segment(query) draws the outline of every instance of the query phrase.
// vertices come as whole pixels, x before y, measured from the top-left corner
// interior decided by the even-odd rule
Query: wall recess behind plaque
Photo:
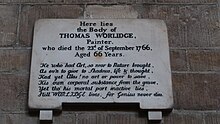
[[[71,19],[41,19],[36,22],[34,32],[31,68],[29,94],[29,107],[32,109],[46,110],[61,109],[63,103],[139,103],[141,109],[171,109],[173,105],[173,101],[171,76],[168,41],[166,25],[163,21],[159,20],[135,19],[99,19],[95,20]]]

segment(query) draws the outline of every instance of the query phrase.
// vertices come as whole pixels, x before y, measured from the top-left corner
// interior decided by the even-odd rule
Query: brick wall
[[[29,74],[32,43],[32,36],[34,23],[37,19],[44,18],[66,18],[70,19],[79,18],[119,18],[162,19],[166,22],[168,29],[171,63],[174,97],[174,110],[169,114],[165,116],[161,123],[168,124],[220,124],[220,4],[220,0],[0,0],[0,93],[0,124],[39,124],[37,112],[29,112],[27,105],[28,87]],[[54,124],[140,124],[159,123],[157,122],[147,122],[147,111],[141,111],[137,105],[122,105],[67,105],[61,113],[56,113],[54,117]]]

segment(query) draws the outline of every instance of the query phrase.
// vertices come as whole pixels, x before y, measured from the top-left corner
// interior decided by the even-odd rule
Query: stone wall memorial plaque
[[[160,20],[134,19],[98,19],[94,20],[84,19],[41,19],[36,22],[34,32],[30,80],[29,95],[29,107],[33,109],[48,110],[61,109],[63,103],[139,103],[141,109],[171,109],[173,105],[173,101],[171,76],[168,41],[167,31],[165,23]],[[42,118],[44,118],[43,114],[47,115],[48,111],[42,111]],[[157,115],[158,113],[151,112],[150,116]]]

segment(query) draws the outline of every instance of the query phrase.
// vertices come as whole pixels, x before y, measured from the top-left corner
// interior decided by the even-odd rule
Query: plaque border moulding
[[[167,29],[166,25],[163,20],[149,19],[41,19],[36,21],[34,31],[33,41],[32,56],[31,66],[30,79],[29,93],[28,104],[30,109],[35,109],[40,110],[39,117],[39,121],[53,121],[53,110],[62,110],[62,103],[139,103],[141,109],[145,109],[149,110],[148,113],[148,120],[155,120],[159,121],[162,120],[162,111],[168,109],[172,110],[173,106],[173,95],[172,90],[171,73],[170,66],[169,49],[168,42]],[[55,36],[51,34],[55,32],[47,32],[51,28],[55,30],[62,30],[70,27],[69,24],[74,25],[81,21],[96,22],[102,21],[109,22],[113,22],[119,25],[118,22],[123,25],[122,28],[127,26],[124,24],[129,24],[130,27],[135,28],[134,26],[144,27],[143,25],[147,26],[149,35],[144,36],[140,39],[146,39],[143,37],[156,37],[156,40],[152,44],[160,46],[156,49],[158,50],[157,57],[159,57],[163,61],[164,58],[169,59],[165,62],[160,63],[164,65],[157,67],[164,72],[156,75],[162,77],[159,82],[162,82],[164,77],[168,78],[164,82],[168,84],[161,85],[167,89],[161,91],[165,94],[166,98],[164,98],[157,103],[142,98],[143,99],[134,98],[134,102],[132,99],[116,99],[106,101],[102,100],[94,101],[85,100],[79,101],[69,101],[63,98],[62,99],[46,98],[48,99],[42,98],[35,98],[38,91],[38,87],[36,78],[38,72],[35,70],[40,68],[36,66],[47,57],[47,54],[41,55],[42,53],[38,52],[40,48],[44,41],[39,41],[39,37],[49,40],[46,35],[50,34],[50,37]],[[157,98],[152,100],[157,102]],[[160,57],[162,52],[164,56]],[[154,59],[154,61],[160,61],[160,60]],[[46,30],[46,32],[41,33],[41,32]],[[165,43],[165,48],[162,47]],[[133,59],[137,61],[137,58]],[[154,62],[159,64],[160,62]],[[156,32],[158,34],[153,34]],[[141,57],[144,55],[143,53]],[[64,27],[61,26],[64,25]],[[121,30],[124,31],[126,30]],[[146,80],[148,79],[143,79]]]

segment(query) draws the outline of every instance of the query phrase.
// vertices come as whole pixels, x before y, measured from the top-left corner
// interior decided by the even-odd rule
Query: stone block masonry
[[[161,123],[168,124],[220,124],[220,42],[220,0],[0,0],[0,93],[0,124],[39,124],[38,115],[34,113],[30,113],[27,106],[30,63],[34,23],[37,19],[50,18],[60,19],[105,18],[127,18],[150,19],[160,19],[165,20],[168,28],[169,41],[174,97],[174,109],[169,115],[165,115]],[[74,123],[81,124],[147,124],[152,123],[147,121],[147,112],[139,110],[138,105],[117,104],[103,105],[66,105],[62,113],[54,116],[54,124],[70,124]]]

